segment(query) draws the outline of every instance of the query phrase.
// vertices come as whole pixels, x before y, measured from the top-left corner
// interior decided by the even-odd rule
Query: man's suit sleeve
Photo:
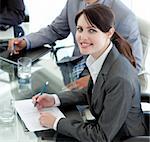
[[[117,31],[131,44],[132,48],[133,55],[135,56],[136,62],[136,67],[138,71],[140,71],[142,67],[143,51],[141,39],[138,25],[136,17],[132,14],[132,13],[128,15],[123,19],[122,19],[118,27],[117,26]]]
[[[115,16],[115,27],[116,31],[122,35],[131,45],[133,50],[133,55],[135,56],[136,60],[137,70],[140,71],[142,66],[143,52],[142,44],[141,40],[140,33],[137,20],[135,14],[126,6],[120,1],[116,0],[113,0],[112,5],[111,7],[114,12]],[[106,2],[111,1],[109,0],[105,0]]]
[[[46,27],[41,29],[37,32],[36,33],[32,33],[26,36],[26,37],[31,43],[31,48],[33,48],[46,44],[51,44],[57,40],[60,40],[66,38],[70,33],[70,27],[69,29],[67,14],[68,16],[67,6],[67,2],[61,13],[51,24]]]

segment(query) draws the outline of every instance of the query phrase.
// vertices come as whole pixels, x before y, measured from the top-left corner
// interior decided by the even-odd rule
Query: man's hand
[[[16,38],[9,40],[8,45],[8,51],[10,51],[11,55],[15,54],[19,54],[19,52],[23,50],[25,47],[26,49],[27,44],[25,40],[23,39],[19,39]]]

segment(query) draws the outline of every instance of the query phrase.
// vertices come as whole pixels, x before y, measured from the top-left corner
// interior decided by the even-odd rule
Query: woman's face
[[[84,15],[82,14],[79,18],[77,24],[76,38],[81,54],[87,55],[91,55],[96,59],[104,52],[109,45],[110,44],[110,40],[111,36],[109,32],[105,33],[104,33],[97,28],[96,26],[92,26],[88,21]]]

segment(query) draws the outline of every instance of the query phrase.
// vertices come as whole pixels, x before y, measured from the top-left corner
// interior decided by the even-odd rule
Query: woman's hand
[[[26,49],[27,44],[25,40],[23,39],[14,38],[14,39],[9,40],[8,45],[8,51],[10,51],[11,55],[15,54],[19,54],[19,52],[23,50],[25,47]]]
[[[41,125],[48,128],[53,128],[54,123],[56,119],[56,117],[51,114],[47,112],[42,112],[40,113],[41,115],[39,119]]]
[[[53,96],[47,95],[49,94],[44,93],[43,95],[38,94],[32,97],[33,103],[35,104],[36,102],[36,107],[39,109],[47,107],[50,107],[54,105],[55,104],[55,100]]]

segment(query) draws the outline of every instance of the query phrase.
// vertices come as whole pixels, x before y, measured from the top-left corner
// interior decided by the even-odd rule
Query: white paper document
[[[15,101],[15,106],[16,110],[23,121],[28,130],[32,132],[36,131],[45,130],[49,129],[50,128],[43,127],[41,126],[39,121],[40,113],[41,112],[49,112],[55,116],[56,118],[65,117],[63,113],[60,111],[58,107],[55,107],[45,108],[39,111],[36,107],[35,108],[33,102],[32,104],[32,99],[25,99],[27,100],[23,100]]]

